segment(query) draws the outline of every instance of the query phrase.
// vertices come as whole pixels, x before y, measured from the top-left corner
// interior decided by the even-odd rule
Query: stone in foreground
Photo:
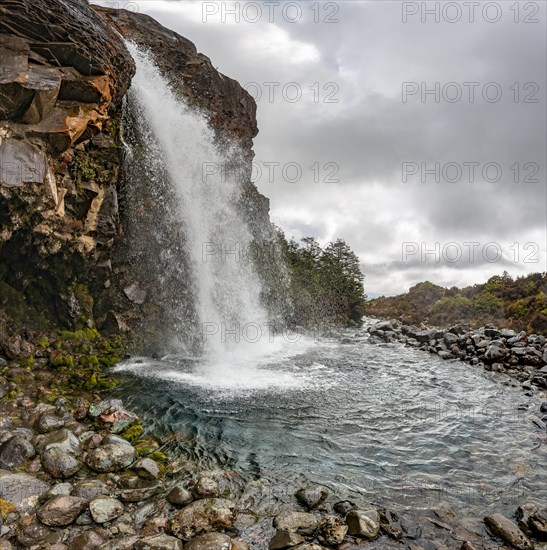
[[[84,510],[87,504],[86,500],[79,497],[69,496],[59,496],[53,498],[48,501],[37,511],[37,515],[41,522],[48,526],[59,527],[70,525]]]
[[[40,498],[46,494],[49,489],[48,484],[30,475],[19,473],[11,473],[0,469],[0,498],[1,498],[13,504],[19,513],[27,513],[33,510],[36,506]]]
[[[215,532],[211,532],[195,537],[188,543],[184,547],[185,550],[231,550],[232,544],[230,537],[224,534]]]
[[[183,544],[178,538],[163,534],[142,538],[135,546],[135,550],[183,550]],[[210,550],[214,550],[211,546]]]
[[[171,520],[170,525],[171,533],[184,541],[188,541],[197,535],[219,529],[227,529],[233,526],[237,514],[235,504],[229,500],[216,498],[204,499],[193,502],[180,511],[175,514]]]
[[[167,496],[167,501],[172,504],[178,506],[182,506],[190,503],[194,499],[191,493],[183,487],[179,485],[173,487],[170,491]]]
[[[305,542],[304,538],[300,535],[296,533],[282,530],[278,530],[275,535],[271,540],[269,544],[269,550],[281,550],[286,548],[293,547]]]
[[[317,530],[319,541],[330,546],[335,546],[339,544],[343,541],[348,529],[347,525],[343,521],[343,520],[336,516],[326,516],[320,520]]]
[[[328,492],[325,488],[321,487],[309,487],[307,488],[302,488],[297,491],[295,495],[298,501],[305,506],[308,510],[312,510],[320,505],[328,496]]]
[[[117,499],[106,497],[99,497],[92,500],[89,504],[90,513],[94,521],[100,524],[108,522],[120,516],[124,510],[123,504]]]
[[[485,523],[492,533],[517,550],[528,550],[534,547],[528,538],[516,524],[501,514],[495,513],[484,518]]]
[[[371,540],[377,539],[380,528],[380,518],[378,513],[374,508],[369,510],[353,510],[349,512],[346,517],[346,523],[348,527],[348,535],[357,536]]]
[[[304,535],[313,533],[317,527],[317,519],[313,514],[305,512],[300,512],[288,511],[282,513],[275,517],[273,525],[277,530],[292,532],[297,532]]]
[[[86,460],[86,464],[92,469],[99,472],[114,472],[128,467],[135,461],[135,450],[132,446],[113,443],[107,443],[89,451]]]

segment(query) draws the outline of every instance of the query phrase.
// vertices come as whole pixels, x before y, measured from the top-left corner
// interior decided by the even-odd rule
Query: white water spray
[[[144,143],[147,164],[155,174],[166,174],[176,194],[193,279],[192,283],[199,331],[204,335],[206,354],[212,364],[228,361],[232,364],[239,357],[248,359],[250,355],[254,356],[264,344],[271,344],[266,312],[260,303],[261,283],[247,253],[252,247],[252,236],[236,205],[241,189],[237,176],[225,169],[229,160],[234,158],[234,148],[223,152],[215,140],[215,135],[204,116],[186,104],[173,91],[148,54],[129,42],[128,47],[135,61],[137,69],[130,92],[138,110],[137,121],[153,139],[153,143]]]

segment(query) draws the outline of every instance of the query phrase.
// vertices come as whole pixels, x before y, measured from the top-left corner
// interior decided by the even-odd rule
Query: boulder
[[[74,476],[79,471],[81,464],[73,455],[66,452],[57,447],[53,447],[44,451],[40,456],[41,461],[45,471],[55,478],[68,478]]]
[[[105,542],[105,538],[95,531],[93,530],[86,530],[71,540],[69,548],[72,550],[94,550],[98,547]]]
[[[114,433],[119,433],[138,421],[138,417],[124,408],[121,400],[117,399],[108,399],[92,404],[89,408],[88,415],[95,419],[95,424],[98,429],[107,429]]]
[[[47,434],[40,438],[38,445],[39,450],[48,450],[56,448],[66,453],[79,454],[81,451],[81,446],[78,437],[69,430],[65,428],[63,428],[55,432]]]
[[[30,475],[21,473],[11,473],[4,470],[0,470],[0,498],[12,503],[19,513],[29,513],[37,506],[39,499],[45,495],[49,488],[48,484]]]
[[[171,518],[170,525],[170,529],[173,534],[184,541],[188,541],[197,535],[219,529],[228,529],[233,527],[237,514],[235,504],[229,500],[217,498],[212,498],[208,499],[203,499],[193,502],[177,513]]]
[[[183,546],[185,550],[232,550],[232,542],[229,536],[222,533],[212,532],[210,533],[206,533],[193,538],[188,543]]]
[[[73,487],[71,483],[65,482],[61,482],[63,483],[58,483],[49,489],[47,496],[49,498],[56,496],[70,495],[72,493]]]
[[[192,493],[195,499],[208,498],[214,498],[219,497],[220,492],[219,487],[218,481],[215,480],[209,477],[200,477],[193,488]]]
[[[343,520],[336,516],[326,516],[320,520],[317,530],[317,534],[319,541],[330,546],[335,546],[342,543],[348,530],[348,527]]]
[[[143,479],[136,476],[122,476],[118,483],[118,488],[114,491],[113,496],[115,496],[124,502],[137,502],[150,498],[162,489],[162,485],[159,481],[151,479]]]
[[[90,500],[99,496],[105,495],[109,492],[107,487],[105,483],[98,479],[89,479],[76,482],[73,487],[73,495],[83,498],[89,501]]]
[[[305,535],[311,534],[316,530],[318,523],[317,519],[313,514],[306,512],[286,511],[281,513],[274,518],[273,525],[276,529],[291,532],[296,532]]]
[[[326,499],[328,495],[328,491],[323,487],[314,487],[302,488],[297,491],[295,495],[298,501],[302,504],[309,510],[311,510],[317,507]]]
[[[119,500],[107,497],[99,497],[90,501],[89,506],[90,513],[94,521],[100,524],[109,522],[118,517],[124,512],[124,506]]]
[[[97,550],[134,550],[135,546],[139,541],[139,537],[135,535],[123,535],[109,540],[100,546],[99,546]]]
[[[182,486],[178,485],[173,487],[167,495],[168,502],[174,505],[179,506],[183,506],[192,502],[193,498],[192,494]]]
[[[402,539],[403,535],[403,529],[400,521],[398,516],[393,512],[387,509],[379,509],[381,531],[391,538],[397,540]]]
[[[34,427],[38,433],[43,434],[58,430],[64,427],[65,421],[64,419],[53,413],[49,412],[43,412],[38,418],[35,423]]]
[[[149,458],[144,458],[137,461],[132,467],[132,468],[138,475],[144,479],[157,479],[160,473],[158,465],[155,461]]]
[[[305,540],[302,536],[295,532],[288,531],[282,530],[277,530],[275,536],[271,540],[269,544],[269,550],[282,550],[286,548],[293,547],[305,542]]]
[[[378,537],[380,529],[380,517],[378,511],[374,509],[370,509],[368,510],[353,510],[349,512],[346,517],[346,523],[348,527],[348,533],[349,535],[361,537],[372,541]]]
[[[136,456],[135,449],[130,445],[124,445],[115,443],[107,444],[102,444],[98,447],[89,451],[85,460],[87,465],[92,469],[99,472],[113,472],[127,468],[134,462]]]
[[[349,511],[357,508],[357,507],[353,502],[346,500],[342,501],[339,501],[334,504],[334,511],[341,515],[345,517],[345,516]]]
[[[26,548],[35,547],[39,545],[51,534],[51,529],[40,523],[37,519],[36,515],[32,515],[30,516],[26,516],[19,521],[17,535],[16,534],[17,541],[20,545]]]
[[[516,524],[513,521],[498,513],[497,513],[484,517],[484,521],[486,525],[493,534],[517,550],[529,550],[534,547],[528,538]]]
[[[79,497],[71,496],[58,496],[49,500],[41,507],[37,510],[37,515],[42,523],[49,526],[60,527],[70,525],[84,510],[87,504],[86,500]]]
[[[21,436],[14,436],[9,439],[0,445],[0,469],[13,469],[21,465],[25,460],[33,458],[36,453],[32,444],[25,438]]]
[[[495,344],[490,344],[487,348],[484,356],[485,360],[491,362],[491,363],[496,362],[501,362],[505,358],[507,354],[507,350],[499,345]]]

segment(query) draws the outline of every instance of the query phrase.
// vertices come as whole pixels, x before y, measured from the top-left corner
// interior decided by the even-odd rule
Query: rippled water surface
[[[528,500],[541,502],[547,500],[545,433],[531,423],[531,414],[537,414],[540,400],[528,396],[508,378],[459,362],[450,362],[398,344],[375,346],[350,333],[350,342],[301,340],[293,345],[286,342],[259,361],[227,361],[219,365],[203,365],[196,360],[173,357],[156,360],[145,358],[129,360],[118,368],[123,381],[120,391],[131,405],[143,415],[147,424],[163,433],[180,432],[191,434],[191,440],[180,445],[179,452],[199,461],[205,467],[219,466],[241,473],[245,479],[267,479],[275,486],[299,487],[305,480],[322,483],[340,496],[356,496],[400,510],[427,508],[445,499],[454,506],[482,516],[488,510],[512,512],[516,505]]]

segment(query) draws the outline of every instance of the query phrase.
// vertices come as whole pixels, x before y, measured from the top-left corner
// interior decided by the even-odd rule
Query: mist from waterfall
[[[190,281],[181,280],[179,285],[189,285],[194,307],[194,331],[203,337],[204,353],[211,363],[219,363],[229,355],[236,357],[256,356],[262,346],[272,344],[267,312],[260,302],[261,282],[249,254],[253,247],[252,235],[237,206],[241,191],[238,170],[227,169],[238,162],[238,151],[235,145],[220,145],[205,116],[178,96],[160,72],[151,57],[132,43],[127,44],[137,68],[129,95],[138,129],[146,139],[141,141],[139,155],[144,161],[149,180],[148,185],[170,186],[175,203],[174,214],[181,226],[183,235],[173,232],[173,237],[182,239],[188,264]],[[153,231],[152,227],[143,227],[142,231]],[[166,200],[160,196],[154,200]]]

